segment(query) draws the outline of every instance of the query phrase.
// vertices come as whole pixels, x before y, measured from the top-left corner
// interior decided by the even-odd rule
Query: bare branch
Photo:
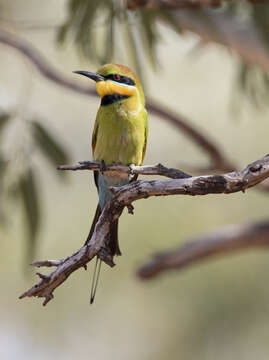
[[[181,270],[194,263],[196,263],[212,257],[220,256],[251,248],[269,246],[269,220],[251,224],[228,226],[214,232],[200,236],[190,240],[178,248],[174,249],[154,255],[151,261],[144,264],[138,271],[138,276],[143,279],[150,279],[157,276],[166,271],[173,270]]]
[[[123,209],[119,204],[112,205],[110,202],[104,209],[95,228],[94,232],[91,239],[88,244],[84,246],[71,256],[59,261],[59,264],[56,269],[47,275],[37,274],[41,279],[37,284],[22,294],[19,298],[21,299],[27,297],[44,297],[45,299],[43,303],[44,307],[53,298],[53,291],[64,282],[73,272],[82,267],[82,268],[87,269],[87,264],[96,254],[99,258],[110,266],[114,266],[113,259],[110,253],[107,252],[105,241],[110,228],[110,224],[116,216],[119,217]],[[32,265],[39,264],[36,266],[52,266],[56,265],[56,260],[41,261],[35,262]]]
[[[94,171],[99,170],[103,172],[115,172],[126,173],[132,175],[158,175],[163,176],[174,179],[185,178],[190,178],[192,175],[187,174],[180,170],[172,168],[168,168],[160,164],[155,166],[151,165],[137,166],[133,165],[127,166],[118,165],[106,166],[105,170],[102,169],[102,164],[98,162],[90,161],[82,161],[75,165],[63,165],[58,167],[58,170],[70,170],[74,171],[81,170],[92,170]]]
[[[92,251],[88,251],[87,245],[85,246],[70,257],[66,259],[58,265],[56,269],[48,275],[41,276],[43,275],[39,273],[36,274],[41,278],[40,282],[35,285],[27,291],[22,294],[19,298],[21,299],[27,296],[29,297],[34,296],[40,297],[44,297],[45,299],[43,303],[44,307],[53,297],[53,292],[55,289],[57,287],[68,278],[70,274],[79,268],[85,266],[90,259],[97,254],[98,248],[95,253],[92,249]],[[39,262],[41,267],[43,262],[44,266],[47,266],[51,261],[46,261],[42,262]]]
[[[43,261],[36,261],[31,263],[32,266],[40,268],[38,267],[56,267],[60,265],[65,260],[47,260]]]
[[[53,291],[61,284],[76,270],[81,267],[86,268],[87,263],[96,255],[110,266],[114,265],[113,259],[106,245],[106,239],[110,229],[111,222],[119,218],[124,208],[129,206],[136,200],[152,196],[179,195],[195,195],[218,194],[223,193],[227,194],[245,190],[255,185],[269,177],[269,154],[251,164],[242,170],[221,175],[211,175],[195,177],[191,177],[169,180],[136,181],[122,187],[110,189],[114,196],[104,209],[97,223],[93,234],[88,244],[83,247],[70,257],[59,261],[59,266],[55,260],[35,263],[41,266],[56,265],[56,269],[47,275],[37,274],[42,280],[20,296],[20,298],[36,296],[45,298],[44,306],[53,298]],[[117,171],[131,171],[128,167],[117,168]]]
[[[219,169],[223,171],[230,171],[235,168],[225,157],[221,150],[218,149],[218,147],[208,136],[203,134],[201,130],[196,128],[189,120],[183,117],[169,111],[155,101],[149,99],[147,102],[147,109],[153,114],[163,119],[181,131],[205,151],[207,152],[211,160],[212,168]],[[1,29],[0,32],[0,42],[13,48],[14,48],[26,56],[44,77],[63,87],[81,94],[96,97],[96,93],[94,89],[90,87],[82,85],[69,79],[62,75],[58,70],[54,69],[40,53],[37,49],[23,39],[13,35],[8,32]]]

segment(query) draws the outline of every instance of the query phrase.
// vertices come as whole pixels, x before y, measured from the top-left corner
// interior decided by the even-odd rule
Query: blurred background
[[[230,2],[216,9],[127,9],[127,1],[46,0],[0,0],[0,240],[1,261],[0,266],[1,293],[0,298],[0,359],[107,359],[148,359],[160,360],[170,358],[209,360],[222,359],[269,359],[269,288],[268,284],[269,256],[266,250],[239,253],[192,266],[182,272],[172,271],[151,281],[140,281],[135,272],[153,253],[180,245],[189,238],[232,224],[241,224],[265,219],[268,215],[268,193],[255,189],[242,193],[201,197],[161,197],[138,201],[135,205],[135,217],[124,213],[120,220],[120,242],[123,255],[116,259],[116,268],[103,267],[100,284],[94,306],[89,306],[89,293],[93,264],[89,264],[89,271],[77,270],[55,293],[55,299],[44,309],[39,299],[18,300],[18,296],[36,281],[35,270],[27,264],[33,259],[61,259],[73,253],[84,243],[95,211],[97,196],[92,174],[88,171],[63,174],[56,171],[57,165],[91,159],[90,139],[99,100],[91,94],[87,95],[58,84],[40,73],[36,64],[42,60],[60,76],[78,86],[91,89],[92,83],[71,73],[74,69],[94,71],[103,63],[114,62],[128,65],[138,73],[144,85],[147,99],[176,114],[212,142],[226,160],[240,168],[268,153],[268,141],[269,49],[269,5],[242,1]],[[150,129],[145,165],[160,163],[198,174],[209,167],[212,172],[225,170],[221,164],[212,164],[207,152],[190,137],[163,117],[149,113]],[[36,52],[41,53],[42,59],[36,58]]]

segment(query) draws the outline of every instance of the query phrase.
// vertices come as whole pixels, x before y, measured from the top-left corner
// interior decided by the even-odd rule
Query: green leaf
[[[145,52],[148,56],[149,61],[150,61],[152,66],[156,69],[157,62],[156,59],[156,45],[159,38],[155,21],[156,21],[156,16],[155,12],[151,13],[152,12],[144,10],[140,12],[140,15],[141,21],[140,28],[142,33],[142,37],[144,41],[144,46]]]
[[[6,167],[6,162],[2,157],[0,153],[0,225],[4,225],[5,221],[4,211],[4,207],[2,206],[3,202],[2,203],[3,191],[3,180],[4,174]]]
[[[1,133],[1,132],[4,128],[8,121],[10,117],[10,115],[6,113],[1,113],[0,116],[0,135]]]
[[[178,34],[181,35],[183,34],[183,29],[180,24],[179,20],[174,17],[173,11],[165,9],[158,11],[159,18],[163,21]]]
[[[59,29],[57,33],[57,35],[56,39],[58,43],[63,44],[65,41],[69,30],[71,25],[71,23],[68,19],[68,21],[62,25]]]
[[[100,39],[96,32],[95,23],[97,16],[98,9],[102,9],[102,12],[104,12],[104,8],[108,7],[112,1],[104,0],[69,0],[69,7],[68,5],[69,15],[67,20],[60,28],[57,35],[57,39],[59,43],[63,43],[71,39],[73,40],[80,53],[86,57],[92,60],[98,61],[97,49],[95,45],[96,41],[100,43]]]
[[[104,63],[109,63],[113,57],[114,43],[114,24],[115,20],[114,15],[114,10],[113,5],[111,2],[110,7],[108,13],[106,29],[105,40],[105,45],[104,43],[105,48],[103,56],[101,58],[101,63],[106,64]]]
[[[258,67],[247,65],[242,62],[239,65],[237,78],[236,79],[236,84],[241,91],[256,108],[260,108],[262,109],[266,106],[268,97],[269,89],[269,78],[268,74],[264,72]]]
[[[38,189],[37,183],[32,169],[29,169],[22,177],[19,181],[18,186],[19,192],[21,196],[25,218],[26,223],[28,230],[29,235],[28,240],[29,238],[28,245],[28,251],[27,253],[31,260],[34,255],[36,250],[37,238],[37,234],[39,229],[40,223],[40,209]]]
[[[258,3],[252,5],[252,18],[266,43],[267,47],[269,47],[269,20],[268,22],[269,14],[269,8],[268,4],[264,3]]]
[[[7,164],[7,162],[3,159],[1,153],[0,156],[0,184],[1,182],[1,181],[3,177],[4,176],[2,176]]]
[[[130,57],[131,58],[139,78],[142,83],[142,84],[145,89],[145,82],[143,79],[143,73],[139,55],[138,53],[139,51],[136,42],[136,36],[135,31],[131,24],[131,18],[128,12],[125,11],[124,15],[125,15],[124,21],[125,23],[125,29],[126,43],[129,51]]]
[[[42,152],[47,158],[54,167],[63,164],[67,164],[69,161],[69,156],[64,148],[58,142],[53,135],[51,135],[39,122],[32,121],[32,128],[35,142]]]

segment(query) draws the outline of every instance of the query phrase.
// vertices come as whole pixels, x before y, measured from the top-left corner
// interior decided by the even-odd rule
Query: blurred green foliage
[[[151,66],[156,69],[158,64],[157,45],[163,40],[158,30],[158,24],[164,23],[177,32],[180,36],[184,36],[184,24],[174,17],[173,10],[138,9],[134,11],[127,10],[123,2],[115,0],[68,0],[68,15],[65,22],[58,31],[58,43],[72,42],[84,57],[99,64],[113,62],[118,49],[117,45],[122,41],[125,49],[136,71],[142,80],[145,78],[145,70],[142,66],[142,57],[147,57]],[[240,25],[246,26],[249,24],[254,25],[254,30],[258,32],[263,39],[265,46],[269,49],[269,5],[265,2],[257,3],[244,0],[234,0],[223,5],[218,11],[229,16],[236,16]],[[236,91],[241,90],[255,106],[263,105],[269,93],[269,75],[257,66],[248,64],[241,61],[238,71],[238,75],[235,79]],[[195,16],[212,26],[212,31],[221,32],[211,20],[212,12],[202,9],[195,9]],[[114,30],[120,28],[118,32]]]
[[[141,64],[146,58],[151,68],[158,69],[158,46],[163,39],[160,33],[160,24],[164,23],[176,32],[177,36],[185,36],[184,24],[174,16],[174,12],[166,10],[139,9],[132,11],[126,9],[125,2],[116,0],[67,0],[67,15],[65,21],[57,30],[58,44],[72,43],[83,57],[99,64],[114,62],[119,52],[123,52],[128,57],[145,85],[146,67]],[[220,9],[208,10],[201,9],[191,10],[195,17],[212,26],[212,31],[218,32],[221,37],[221,30],[217,28],[212,20],[211,16],[214,11],[229,16],[234,16],[242,26],[254,26],[255,31],[259,33],[265,45],[269,50],[269,6],[266,2],[258,3],[253,3],[243,0],[239,1],[235,0],[224,4]],[[19,194],[22,201],[25,215],[28,225],[30,243],[35,244],[40,222],[40,216],[39,185],[35,175],[35,168],[27,160],[25,172],[21,172],[14,183],[13,190],[8,192]],[[247,95],[250,101],[257,106],[264,105],[268,97],[269,91],[269,75],[258,67],[249,65],[239,60],[238,73],[235,80],[237,87],[233,92],[237,92],[238,88]],[[68,163],[69,158],[66,151],[49,131],[41,125],[41,121],[32,121],[28,121],[29,139],[34,151],[38,149],[53,167],[53,171],[58,164]],[[0,186],[0,197],[5,191],[4,178],[14,164],[10,164],[13,160],[6,158],[0,150],[0,167],[1,171]],[[12,121],[12,114],[7,110],[0,112],[0,136]],[[0,220],[5,218],[3,206],[0,205]],[[24,157],[29,160],[28,149]],[[24,148],[17,150],[23,153]]]
[[[33,137],[35,141],[36,146],[41,150],[43,154],[48,160],[53,167],[53,169],[62,164],[67,164],[69,161],[69,157],[67,154],[67,150],[62,147],[53,135],[48,132],[48,130],[41,125],[41,122],[31,121],[31,125]],[[67,174],[64,172],[60,172],[61,177]]]
[[[18,302],[17,295],[34,284],[21,271],[21,262],[27,249],[32,254],[31,241],[39,247],[38,258],[64,257],[80,247],[96,207],[97,195],[92,181],[90,186],[88,172],[72,176],[72,187],[68,188],[54,178],[57,162],[68,162],[66,146],[76,159],[84,159],[89,153],[88,130],[93,124],[97,100],[80,97],[52,85],[25,65],[19,54],[1,45],[1,67],[0,100],[3,107],[0,123],[0,216],[7,229],[1,232],[1,282],[4,286],[1,293],[0,357],[4,359],[73,360],[86,359],[90,356],[96,360],[113,359],[151,359],[158,360],[177,358],[191,360],[268,359],[268,337],[269,288],[267,284],[268,254],[265,249],[209,261],[180,272],[171,272],[151,282],[139,282],[134,275],[136,268],[154,253],[211,230],[232,223],[242,223],[268,218],[268,198],[265,193],[253,190],[244,195],[239,193],[227,196],[153,198],[146,201],[138,201],[135,206],[135,218],[124,213],[120,220],[120,240],[124,256],[117,259],[117,266],[112,270],[104,266],[97,301],[91,309],[88,305],[90,280],[88,271],[78,272],[59,288],[53,301],[45,311],[41,308],[39,299]],[[234,160],[243,165],[267,152],[268,113],[246,106],[247,113],[242,122],[232,121],[237,118],[227,110],[229,106],[228,95],[233,96],[239,90],[231,87],[237,63],[230,61],[229,54],[210,46],[199,46],[205,50],[196,62],[185,60],[181,47],[193,45],[193,38],[177,42],[185,33],[174,33],[161,26],[163,13],[147,11],[126,12],[135,43],[135,48],[144,76],[151,65],[147,52],[150,48],[141,44],[147,30],[158,74],[150,73],[148,85],[152,96],[190,117],[195,125],[205,131]],[[0,0],[0,11],[7,5],[14,10],[6,13],[6,18],[13,16],[12,30],[34,23],[32,30],[18,31],[18,35],[25,38],[49,57],[50,63],[68,76],[77,60],[77,48],[59,51],[53,47],[52,40],[59,27],[42,27],[43,22],[62,24],[65,6],[70,0],[45,2],[41,0],[13,1]],[[204,165],[207,159],[203,151],[199,151],[172,127],[150,114],[150,142],[145,163],[168,163],[176,167],[181,160]],[[101,8],[96,12],[94,26],[102,35],[93,34],[96,40],[111,37],[114,41],[108,52],[116,54],[129,50],[125,17],[113,22],[113,34],[103,31],[108,27],[109,7],[105,19]],[[221,9],[212,10],[211,14],[224,14],[238,17],[243,25],[253,21],[253,6],[243,1],[233,1],[234,10],[228,3]],[[241,67],[241,61],[237,73],[243,72],[242,79],[235,79],[237,86],[242,82],[251,100],[251,92],[259,98],[262,71],[251,66],[251,72]],[[175,31],[181,31],[172,11],[163,15],[169,17]],[[34,83],[29,102],[20,94],[28,91],[30,77]],[[75,29],[69,29],[64,42],[70,45]],[[19,243],[24,229],[29,241]],[[187,14],[201,18],[201,12],[195,10]],[[163,69],[158,68],[158,54],[163,61]],[[151,29],[136,25],[138,19]],[[204,11],[204,21],[209,20],[208,11]],[[16,134],[16,138],[9,136],[12,128]],[[105,49],[97,47],[99,57]],[[5,141],[10,144],[7,152],[4,146]],[[167,43],[160,47],[162,38]],[[212,33],[219,30],[212,26]],[[150,16],[142,19],[142,13]],[[39,24],[43,31],[37,31]]]
[[[252,103],[255,107],[262,107],[266,104],[269,94],[269,74],[257,66],[252,66],[241,61],[241,63],[238,69],[238,76],[236,80],[240,88]],[[269,4],[265,2],[260,2],[253,3],[240,1],[240,2],[230,4],[230,9],[232,13],[235,12],[239,16],[244,16],[244,21],[253,24],[256,31],[263,40],[268,51],[269,49]]]
[[[119,44],[122,40],[127,53],[136,71],[142,80],[144,74],[141,63],[141,53],[147,57],[151,65],[156,68],[157,62],[157,58],[156,47],[161,38],[157,28],[157,24],[161,19],[165,19],[175,31],[180,31],[180,26],[174,19],[169,11],[144,10],[132,11],[128,11],[124,5],[124,2],[112,0],[70,0],[68,4],[68,15],[66,21],[59,29],[57,38],[60,43],[73,42],[81,54],[86,58],[96,62],[98,65],[114,61],[115,55],[119,49]]]
[[[32,260],[35,253],[37,237],[39,227],[40,223],[40,206],[38,185],[37,181],[35,177],[35,173],[33,169],[29,168],[19,180],[18,183],[18,192],[21,197],[26,223],[28,230],[28,245],[27,254],[30,261]]]
[[[14,114],[2,111],[0,114],[0,175],[0,221],[4,226],[7,220],[9,209],[6,205],[9,201],[17,203],[21,201],[27,230],[27,260],[31,260],[35,253],[37,242],[38,233],[41,221],[41,211],[42,205],[40,201],[40,188],[37,175],[38,169],[32,160],[37,150],[46,158],[53,167],[54,172],[58,165],[68,163],[70,158],[66,149],[60,143],[41,123],[31,119],[19,119],[23,125],[23,129],[27,134],[26,141],[18,142],[14,144],[9,151],[5,151],[4,131],[14,131],[18,120]],[[18,138],[23,139],[23,134],[19,129],[16,134]],[[65,173],[59,173],[63,176]]]

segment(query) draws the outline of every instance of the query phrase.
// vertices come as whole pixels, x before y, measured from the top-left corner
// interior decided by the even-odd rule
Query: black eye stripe
[[[126,76],[124,76],[117,74],[111,74],[103,77],[105,77],[105,79],[110,79],[117,82],[125,84],[134,86],[135,84],[134,80]],[[114,75],[117,75],[118,79],[115,79]]]

